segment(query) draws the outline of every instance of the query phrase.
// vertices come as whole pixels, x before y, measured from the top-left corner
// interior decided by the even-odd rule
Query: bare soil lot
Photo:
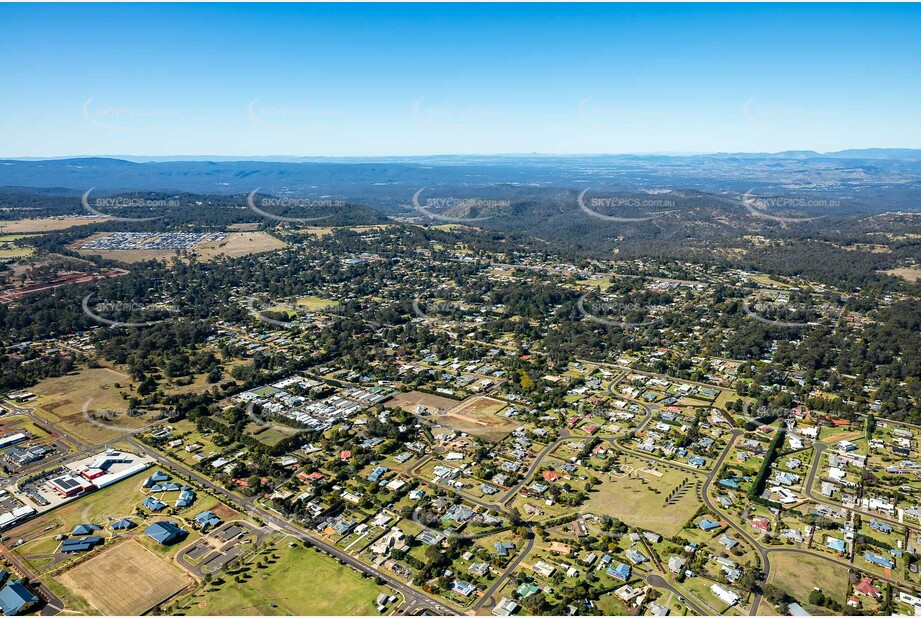
[[[457,406],[459,402],[448,398],[415,391],[403,393],[397,395],[387,402],[385,405],[392,408],[400,408],[408,412],[415,414],[419,405],[421,405],[428,409],[429,413],[438,413],[447,411]]]

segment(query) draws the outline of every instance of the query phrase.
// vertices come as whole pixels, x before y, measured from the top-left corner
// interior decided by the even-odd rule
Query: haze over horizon
[[[765,152],[921,146],[921,94],[914,65],[921,49],[917,36],[921,9],[916,5],[846,5],[831,14],[813,5],[558,5],[339,5],[147,5],[66,5],[51,13],[31,4],[0,6],[0,66],[8,92],[0,104],[1,157],[133,156],[152,157],[370,157],[521,154],[704,153]],[[148,36],[139,37],[131,25],[143,23]]]

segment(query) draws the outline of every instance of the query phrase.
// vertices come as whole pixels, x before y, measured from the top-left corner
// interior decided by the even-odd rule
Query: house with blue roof
[[[149,537],[162,545],[170,545],[186,537],[188,532],[173,523],[168,521],[163,522],[157,522],[151,525],[145,530],[145,534]]]
[[[79,524],[73,528],[71,535],[73,536],[90,535],[99,530],[99,526],[89,523],[91,524]]]
[[[719,523],[708,519],[709,518],[704,518],[698,522],[698,527],[705,531],[708,531],[716,529],[720,527]]]
[[[110,527],[114,530],[128,530],[133,528],[137,526],[137,524],[128,518],[124,518],[120,520],[115,522]]]
[[[161,483],[169,480],[170,476],[161,471],[158,471],[153,474],[146,480],[144,484],[144,488],[150,488],[159,483]]]
[[[837,552],[842,553],[846,553],[846,544],[844,540],[832,537],[828,537],[826,541],[826,546]]]
[[[733,489],[737,489],[741,488],[735,478],[728,478],[719,480],[719,484],[725,487]]]
[[[877,555],[870,552],[865,552],[864,556],[865,560],[873,564],[886,568],[890,569],[894,567],[894,562],[886,557]]]
[[[462,596],[466,597],[472,594],[476,591],[476,586],[468,582],[463,581],[459,580],[454,580],[451,585],[451,590],[456,593]]]
[[[196,495],[194,491],[190,490],[183,490],[180,494],[177,500],[176,505],[177,508],[184,508],[190,506],[194,502]]]
[[[699,468],[706,464],[706,459],[702,457],[698,456],[694,456],[688,459],[688,463],[693,466]]]
[[[636,565],[641,564],[647,561],[649,559],[642,553],[635,549],[631,548],[626,550],[625,554],[628,559],[632,564]]]
[[[102,537],[96,536],[85,536],[66,540],[60,545],[60,553],[76,553],[88,551],[103,543],[104,541]]]
[[[198,514],[194,518],[194,520],[201,529],[217,526],[221,524],[222,520],[212,512],[209,510]]]
[[[382,466],[377,466],[368,477],[369,482],[377,482],[382,475],[386,473],[388,469]]]
[[[515,545],[510,542],[505,541],[503,542],[498,542],[494,543],[494,547],[498,556],[501,557],[505,557],[509,556],[510,551],[515,550]]]
[[[147,509],[153,512],[158,512],[168,507],[164,502],[152,497],[147,497],[142,501],[141,505]]]
[[[614,566],[607,569],[606,573],[611,577],[625,582],[629,580],[632,570],[629,565],[622,563],[618,563]]]
[[[873,529],[881,533],[885,534],[889,534],[893,531],[893,527],[887,523],[873,519],[869,522],[869,526]]]
[[[6,616],[11,616],[20,614],[29,610],[39,602],[39,598],[19,580],[15,580],[0,589],[0,611]]]

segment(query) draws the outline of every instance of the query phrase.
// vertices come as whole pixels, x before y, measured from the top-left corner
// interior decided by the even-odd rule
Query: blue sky
[[[303,156],[530,153],[594,153],[819,150],[872,147],[921,147],[921,77],[916,64],[921,55],[921,5],[728,5],[383,4],[326,5],[185,4],[1,5],[0,19],[0,156],[61,156],[77,154]]]

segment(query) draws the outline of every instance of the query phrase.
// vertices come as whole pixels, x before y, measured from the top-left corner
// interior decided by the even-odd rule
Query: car
[[[676,598],[678,598],[679,602],[685,602],[686,600],[683,596],[680,595]]]

